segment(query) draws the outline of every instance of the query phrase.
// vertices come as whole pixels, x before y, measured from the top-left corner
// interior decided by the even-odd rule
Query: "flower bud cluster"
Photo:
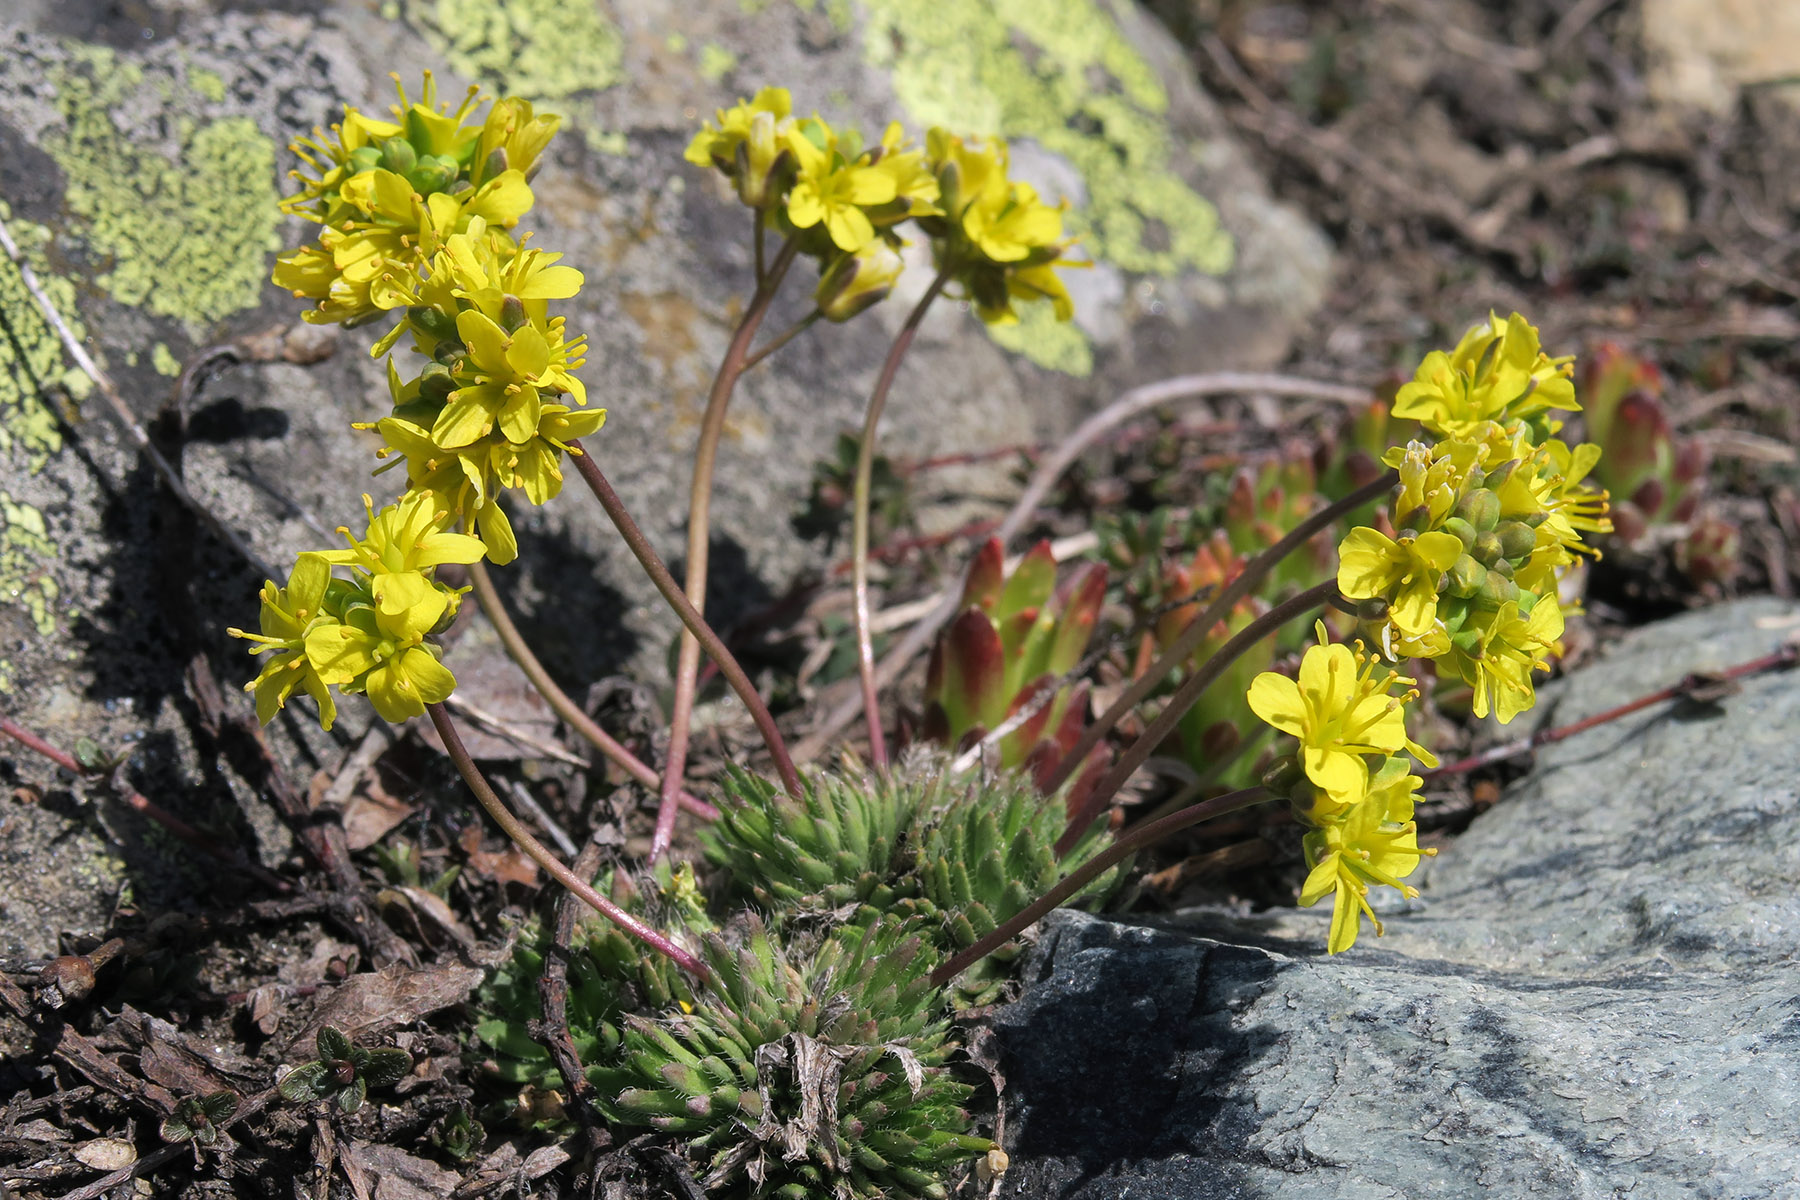
[[[449,698],[455,679],[439,660],[440,651],[427,637],[446,628],[456,612],[463,589],[453,589],[435,579],[435,568],[446,563],[472,564],[483,556],[483,545],[473,537],[446,531],[449,514],[434,509],[429,494],[412,493],[376,513],[371,498],[363,497],[370,519],[361,539],[341,527],[347,549],[299,554],[284,588],[269,580],[262,588],[260,634],[231,629],[230,634],[253,642],[251,653],[273,655],[251,685],[260,722],[268,723],[297,689],[315,699],[323,727],[329,731],[336,716],[331,686],[346,694],[366,694],[382,718],[395,722],[423,714],[425,705]],[[334,575],[334,567],[347,568],[348,578]]]
[[[1597,445],[1568,445],[1554,436],[1561,427],[1553,413],[1577,409],[1568,359],[1550,359],[1540,351],[1537,331],[1516,314],[1504,322],[1494,317],[1467,336],[1451,356],[1434,351],[1399,396],[1393,414],[1417,420],[1439,440],[1394,448],[1384,459],[1399,475],[1388,528],[1357,527],[1339,545],[1338,585],[1343,597],[1357,602],[1387,656],[1435,659],[1474,689],[1474,713],[1507,722],[1535,701],[1531,675],[1559,653],[1565,618],[1558,597],[1558,581],[1582,554],[1595,554],[1582,534],[1609,531],[1607,494],[1582,483],[1601,456]]]
[[[1371,884],[1387,885],[1413,898],[1417,890],[1402,882],[1432,850],[1419,849],[1413,820],[1414,794],[1420,783],[1408,754],[1433,767],[1437,760],[1407,737],[1404,704],[1418,696],[1412,680],[1380,665],[1363,647],[1329,643],[1323,622],[1317,626],[1319,644],[1306,650],[1296,680],[1272,671],[1257,676],[1248,693],[1250,706],[1261,719],[1300,740],[1297,754],[1277,764],[1269,773],[1268,784],[1289,796],[1297,820],[1310,829],[1303,842],[1309,872],[1299,902],[1308,907],[1330,894],[1335,901],[1328,950],[1336,954],[1354,943],[1366,913],[1379,935],[1383,930],[1367,899]]]
[[[685,156],[695,165],[717,169],[730,180],[740,201],[759,212],[766,227],[795,240],[800,252],[817,260],[821,274],[814,301],[825,319],[844,322],[886,297],[902,271],[900,226],[910,219],[931,239],[938,269],[988,323],[1016,322],[1015,301],[1051,300],[1058,321],[1072,317],[1072,303],[1055,271],[1070,243],[1062,237],[1062,208],[1043,204],[1031,186],[1008,178],[1007,145],[999,138],[963,139],[939,127],[929,130],[923,151],[909,141],[898,121],[889,125],[878,143],[865,146],[857,129],[835,127],[817,116],[795,118],[788,90],[770,87],[718,114],[692,139]]]

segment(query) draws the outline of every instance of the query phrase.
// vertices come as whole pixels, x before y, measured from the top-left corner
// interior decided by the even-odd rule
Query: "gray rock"
[[[1127,385],[1180,370],[1269,365],[1320,299],[1329,272],[1329,248],[1316,228],[1270,199],[1164,30],[1130,5],[1087,0],[942,4],[934,0],[592,0],[155,1],[17,0],[0,13],[0,193],[4,215],[64,309],[146,421],[166,403],[175,371],[206,345],[261,333],[270,358],[221,370],[187,404],[193,435],[181,456],[189,488],[279,568],[360,515],[359,492],[392,495],[390,479],[370,480],[372,444],[348,426],[385,410],[385,387],[365,330],[323,345],[285,334],[298,324],[296,302],[265,283],[274,252],[309,235],[273,212],[289,143],[352,104],[381,113],[391,101],[390,71],[412,86],[429,67],[452,98],[469,82],[527,96],[568,118],[525,226],[589,276],[569,322],[591,338],[586,380],[610,422],[590,443],[665,558],[680,559],[695,425],[749,269],[749,218],[680,154],[701,115],[770,81],[792,86],[798,105],[878,131],[891,117],[1002,132],[1015,139],[1022,171],[1073,202],[1097,267],[1078,275],[1078,326],[1025,325],[997,340],[953,304],[929,318],[890,403],[885,447],[907,458],[1048,437]],[[65,746],[86,735],[113,749],[143,739],[136,783],[182,815],[270,826],[255,797],[220,779],[182,714],[181,670],[197,649],[215,656],[228,688],[252,674],[224,627],[254,623],[257,576],[204,539],[183,559],[184,518],[151,502],[152,482],[76,376],[6,264],[0,265],[0,697],[13,715]],[[765,604],[826,555],[791,532],[815,463],[858,415],[906,298],[846,327],[814,331],[743,383],[729,425],[714,497],[713,610],[725,623]],[[502,579],[545,660],[573,690],[628,665],[658,683],[675,626],[579,484],[544,510],[515,510],[524,555]],[[334,767],[370,716],[358,700],[329,739],[284,718],[281,744],[302,771]],[[0,922],[0,945],[46,953],[52,931],[10,908]],[[799,277],[768,323],[777,330],[805,312],[811,280]],[[964,493],[1003,491],[1005,465],[944,481]]]
[[[1390,914],[1387,937],[1326,958],[1324,915],[1294,910],[1251,918],[1191,911],[1155,930],[1063,912],[1047,924],[1024,998],[1001,1015],[1014,1153],[1004,1195],[1076,1198],[1546,1196],[1591,1197],[1791,1197],[1800,1123],[1800,894],[1800,692],[1791,673],[1756,677],[1713,710],[1652,709],[1542,751],[1535,769],[1432,864],[1413,911]],[[1645,629],[1569,678],[1543,719],[1570,722],[1681,678],[1766,653],[1800,629],[1800,609],[1766,599],[1729,605]]]

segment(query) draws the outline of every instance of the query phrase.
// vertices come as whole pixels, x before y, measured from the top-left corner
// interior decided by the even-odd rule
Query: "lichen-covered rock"
[[[877,131],[892,117],[1015,138],[1015,164],[1048,195],[1066,197],[1095,269],[1071,274],[1079,319],[1060,328],[1034,319],[991,337],[971,314],[943,304],[926,323],[887,409],[886,448],[909,457],[1051,435],[1127,384],[1179,370],[1270,363],[1319,299],[1329,264],[1323,237],[1270,197],[1235,149],[1166,32],[1125,0],[598,0],[408,0],[271,4],[19,0],[0,17],[0,211],[61,307],[147,424],[168,406],[179,373],[207,347],[259,334],[257,361],[220,365],[180,398],[188,432],[180,456],[189,489],[276,565],[360,512],[359,493],[392,494],[354,421],[386,411],[385,387],[364,335],[281,337],[298,324],[299,305],[265,282],[274,249],[308,234],[275,214],[292,139],[354,104],[379,113],[391,100],[390,71],[411,82],[430,67],[449,96],[468,82],[524,95],[566,117],[524,226],[589,277],[569,324],[589,336],[588,390],[611,416],[591,445],[665,557],[680,558],[693,439],[708,382],[746,290],[750,220],[714,180],[681,161],[685,140],[713,107],[771,81],[792,87],[797,105]],[[225,626],[253,624],[257,578],[165,503],[30,304],[10,263],[0,263],[0,694],[55,741],[143,739],[139,785],[179,791],[210,777],[208,808],[257,810],[206,767],[170,700],[196,651],[214,655],[228,688],[250,674],[249,660],[222,647]],[[856,421],[887,342],[926,273],[913,270],[895,303],[846,327],[815,329],[743,383],[729,421],[713,505],[715,606],[727,621],[770,600],[822,552],[791,533],[815,461]],[[546,509],[517,514],[522,560],[501,577],[551,668],[575,688],[627,662],[658,673],[673,626],[594,504],[573,488]],[[350,704],[335,741],[289,726],[329,766],[369,716]],[[812,281],[797,279],[768,322],[776,330],[804,313]],[[996,480],[972,475],[956,483],[991,491]],[[184,814],[195,796],[161,796]]]
[[[1652,709],[1542,751],[1535,770],[1425,871],[1415,911],[1391,916],[1387,937],[1331,959],[1322,955],[1326,917],[1294,910],[1247,919],[1189,912],[1160,932],[1067,913],[1048,925],[1025,997],[1002,1016],[1015,1144],[1005,1194],[1075,1200],[1420,1196],[1777,1197],[1791,1192],[1800,1113],[1794,1061],[1800,932],[1800,694],[1791,674],[1757,677],[1712,710]],[[1759,600],[1694,614],[1640,632],[1569,679],[1544,719],[1572,722],[1680,678],[1766,653],[1800,629],[1800,609]]]

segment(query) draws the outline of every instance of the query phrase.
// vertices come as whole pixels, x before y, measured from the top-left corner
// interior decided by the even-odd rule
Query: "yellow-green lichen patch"
[[[721,45],[709,42],[702,46],[699,54],[698,69],[703,78],[714,84],[719,83],[737,63],[737,56]]]
[[[623,78],[623,41],[618,30],[601,11],[599,0],[409,0],[406,14],[457,72],[508,94],[539,101],[554,101],[580,92],[610,89]]]
[[[163,376],[172,377],[179,375],[181,370],[181,364],[166,344],[159,342],[152,348],[151,363],[154,369]]]
[[[188,73],[188,85],[198,94],[210,102],[217,103],[224,101],[227,91],[224,79],[215,72],[202,68],[191,68]]]
[[[1174,144],[1166,123],[1168,96],[1154,70],[1129,41],[1101,0],[989,0],[985,3],[941,3],[936,0],[865,0],[869,18],[864,33],[865,55],[890,73],[896,93],[916,122],[1031,141],[1066,160],[1080,174],[1087,195],[1069,223],[1096,257],[1126,270],[1169,277],[1188,269],[1216,275],[1230,269],[1234,249],[1213,205],[1187,185],[1172,166]]]
[[[56,631],[55,601],[59,591],[49,566],[56,553],[41,512],[28,504],[16,503],[4,492],[0,490],[0,602],[17,605],[25,611],[39,635],[49,637]]]
[[[97,281],[118,301],[201,328],[258,301],[266,272],[265,255],[277,245],[274,144],[246,117],[203,122],[182,111],[184,97],[171,79],[125,68],[109,50],[84,46],[73,64],[49,71],[65,126],[43,137],[43,145],[66,175],[70,227],[111,263]],[[178,150],[173,159],[122,131],[114,113],[137,115],[148,102],[164,109]]]
[[[1040,302],[1018,305],[1019,320],[1015,325],[989,325],[988,331],[993,340],[1003,348],[1023,356],[1041,367],[1078,377],[1086,377],[1092,373],[1094,361],[1092,343],[1074,322],[1057,322],[1050,304]]]
[[[28,471],[35,473],[61,445],[60,425],[53,392],[59,389],[81,398],[86,388],[71,388],[74,378],[85,384],[87,377],[67,367],[60,342],[31,297],[15,264],[0,254],[0,382],[0,456],[15,463],[22,458]],[[41,226],[11,220],[10,210],[0,202],[0,216],[29,259],[41,285],[78,338],[85,334],[75,315],[73,286],[69,281],[49,273],[40,253],[49,236]]]

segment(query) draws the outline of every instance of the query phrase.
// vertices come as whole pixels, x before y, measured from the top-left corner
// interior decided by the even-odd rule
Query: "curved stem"
[[[813,311],[779,335],[747,357],[741,369],[746,372],[766,359],[818,322],[824,315],[816,307]]]
[[[878,426],[897,371],[928,309],[947,283],[948,273],[941,270],[912,310],[890,348],[866,407],[854,480],[852,565],[854,606],[853,611],[862,704],[869,737],[871,764],[878,774],[886,774],[887,757],[878,704],[871,630],[868,581],[869,571],[870,514],[874,452]]]
[[[696,448],[695,463],[690,495],[685,594],[696,613],[704,612],[710,535],[710,504],[717,452],[729,403],[755,335],[787,271],[798,252],[798,243],[790,237],[778,252],[766,275],[759,274],[756,290],[732,338],[711,385]],[[661,789],[662,794],[650,854],[651,863],[666,853],[672,841],[678,796],[685,767],[701,650],[700,642],[689,632],[680,638],[668,749]]]
[[[638,918],[624,911],[568,868],[516,818],[485,779],[462,742],[447,709],[441,704],[428,704],[426,708],[454,764],[481,805],[514,843],[559,883],[611,921],[698,978],[705,980],[709,973],[701,961]]]
[[[1175,728],[1181,718],[1210,684],[1246,651],[1290,620],[1327,603],[1337,592],[1336,580],[1329,580],[1284,601],[1250,623],[1230,639],[1180,686],[1157,717],[1125,751],[1116,765],[1096,786],[1091,803],[1096,810],[1114,797],[1138,768]]]
[[[1270,798],[1266,787],[1253,786],[1205,801],[1156,821],[1135,826],[1107,848],[1054,885],[1048,892],[966,949],[941,964],[928,978],[934,986],[944,986],[992,951],[1000,947],[1125,858],[1167,836],[1198,823],[1243,809]]]
[[[1124,715],[1141,703],[1170,672],[1187,659],[1218,623],[1274,569],[1282,559],[1339,518],[1380,496],[1398,480],[1394,472],[1388,470],[1375,480],[1308,516],[1287,534],[1248,561],[1236,578],[1228,582],[1201,614],[1183,630],[1177,639],[1121,694],[1098,720],[1084,729],[1076,744],[1063,758],[1047,786],[1052,790],[1061,786]]]
[[[613,738],[558,686],[528,645],[507,612],[484,563],[478,562],[467,567],[474,595],[509,655],[560,718],[635,780],[653,790],[660,788],[660,779],[656,772]],[[684,791],[679,796],[682,806],[695,815],[707,820],[717,819],[719,813],[715,807]]]
[[[598,466],[577,440],[569,441],[572,461],[661,595],[716,664],[722,676],[745,705],[764,740],[784,787],[793,795],[801,795],[801,784],[791,757],[770,712],[740,664],[688,599],[649,543]]]
[[[1367,403],[1372,394],[1369,389],[1276,374],[1249,372],[1220,372],[1173,377],[1131,389],[1086,420],[1040,462],[1025,488],[994,534],[1005,544],[1023,529],[1059,477],[1091,446],[1118,425],[1159,407],[1179,400],[1255,391],[1272,396],[1318,398],[1345,404]],[[877,685],[889,684],[929,644],[939,628],[955,615],[966,579],[955,579],[939,593],[936,606],[886,654],[877,672]],[[822,752],[836,732],[854,720],[861,706],[860,696],[852,696],[829,711],[796,746],[796,758],[807,762]]]

